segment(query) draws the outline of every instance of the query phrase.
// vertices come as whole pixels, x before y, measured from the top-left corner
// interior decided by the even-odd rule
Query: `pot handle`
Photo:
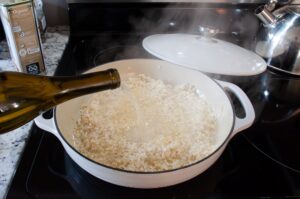
[[[238,133],[239,132],[248,128],[253,124],[255,117],[255,112],[252,104],[248,97],[243,90],[234,84],[227,82],[217,80],[218,83],[224,88],[229,90],[238,98],[241,103],[243,107],[245,112],[245,116],[244,118],[240,118],[236,116],[235,117],[235,121],[232,137]]]
[[[60,139],[59,133],[58,132],[54,121],[54,117],[53,117],[49,119],[44,118],[43,115],[44,114],[40,114],[39,116],[34,119],[35,124],[40,128],[51,133],[56,136],[56,137]]]

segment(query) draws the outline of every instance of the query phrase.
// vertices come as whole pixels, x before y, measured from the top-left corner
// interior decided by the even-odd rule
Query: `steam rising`
[[[216,35],[217,38],[236,44],[252,51],[255,47],[255,37],[259,27],[259,23],[252,9],[225,8],[213,8],[212,5],[200,4],[197,8],[186,6],[183,8],[173,3],[172,5],[164,8],[151,9],[147,9],[143,16],[130,17],[129,22],[135,31],[144,37],[154,34],[169,33],[173,33],[200,34],[199,30],[199,26],[209,27],[218,29],[220,33]],[[237,77],[212,74],[207,74],[213,78],[222,80],[232,82],[240,86],[247,94],[252,101],[260,98],[261,92],[261,79],[259,75],[251,77]],[[116,56],[123,58],[147,58],[152,57],[148,52],[144,51],[140,44],[139,48],[127,48]],[[256,112],[261,112],[260,104],[256,107]],[[111,43],[116,46],[125,44],[118,44],[114,41]]]
[[[243,37],[254,37],[259,24],[252,10],[247,9],[227,8],[212,8],[205,4],[198,4],[198,7],[188,7],[184,8],[176,6],[169,6],[162,9],[149,9],[149,11],[145,13],[143,17],[134,17],[130,18],[130,24],[134,27],[137,32],[150,33],[154,34],[157,33],[180,33],[199,34],[199,26],[211,27],[221,30],[221,35],[230,33],[236,36]]]

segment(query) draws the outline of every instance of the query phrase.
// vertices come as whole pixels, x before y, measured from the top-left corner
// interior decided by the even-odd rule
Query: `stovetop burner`
[[[119,60],[137,58],[149,58],[152,56],[147,56],[143,48],[139,46],[130,45],[124,46],[118,45],[114,45],[104,50],[101,50],[95,55],[94,60],[94,66],[96,66],[101,65],[101,64],[110,62],[112,60]]]

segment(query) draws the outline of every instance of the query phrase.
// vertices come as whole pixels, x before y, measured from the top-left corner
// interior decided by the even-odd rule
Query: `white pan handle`
[[[54,117],[53,117],[49,119],[45,119],[42,115],[42,114],[40,115],[34,119],[35,124],[40,128],[51,133],[56,136],[56,137],[60,139],[60,136],[58,132],[54,121]]]
[[[242,105],[245,111],[245,116],[246,117],[242,118],[235,117],[235,121],[232,137],[239,132],[248,128],[253,124],[255,117],[255,112],[253,106],[248,97],[241,88],[240,88],[234,84],[227,82],[217,80],[218,83],[224,88],[229,90],[238,98]]]

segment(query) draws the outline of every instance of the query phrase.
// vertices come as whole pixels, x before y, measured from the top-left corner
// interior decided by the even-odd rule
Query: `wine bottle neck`
[[[59,92],[55,94],[55,99],[59,103],[68,99],[74,98],[74,97],[92,93],[94,92],[118,88],[120,85],[120,77],[117,70],[113,69],[109,69],[105,71],[91,73],[78,76],[70,77],[53,77],[52,80],[55,85],[59,88]]]

